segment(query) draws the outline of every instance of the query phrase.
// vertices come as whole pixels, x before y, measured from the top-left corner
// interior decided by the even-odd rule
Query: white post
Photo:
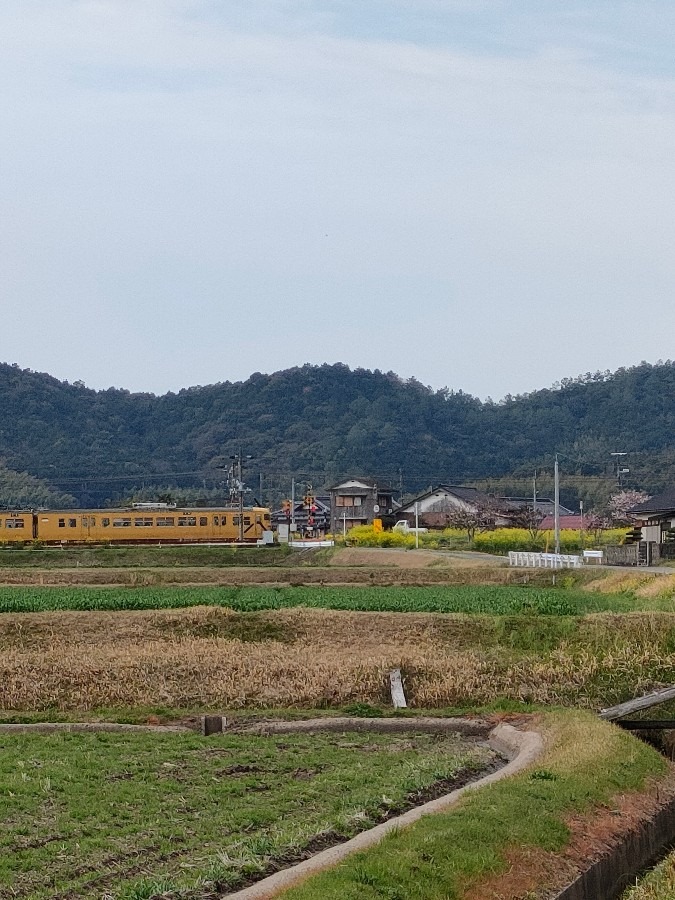
[[[347,511],[343,512],[343,537],[346,538],[347,531],[346,526],[346,512]]]
[[[415,502],[415,529],[416,527],[415,536],[415,543],[416,549],[419,549],[419,502]]]

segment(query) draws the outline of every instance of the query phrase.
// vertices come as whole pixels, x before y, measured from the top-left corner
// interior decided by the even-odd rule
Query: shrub
[[[415,546],[415,536],[395,531],[384,531],[378,532],[371,526],[365,525],[363,526],[357,526],[349,530],[347,534],[346,543],[352,546],[375,547],[395,547],[406,548]]]

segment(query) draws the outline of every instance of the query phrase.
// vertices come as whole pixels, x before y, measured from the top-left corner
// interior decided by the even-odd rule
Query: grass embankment
[[[0,707],[8,718],[38,711],[46,718],[98,710],[106,717],[140,709],[162,715],[175,715],[202,710],[274,707],[337,708],[354,703],[390,705],[388,672],[402,667],[408,701],[418,708],[470,708],[498,702],[605,707],[672,681],[675,670],[675,614],[603,614],[584,617],[528,615],[504,616],[350,612],[315,609],[288,609],[240,613],[210,606],[194,609],[115,612],[53,612],[0,615]]]
[[[390,834],[377,848],[358,854],[337,867],[282,895],[290,900],[385,900],[454,900],[492,896],[530,896],[529,891],[556,884],[556,855],[567,846],[572,835],[569,825],[570,816],[593,812],[598,806],[610,803],[615,796],[643,788],[647,780],[665,774],[667,764],[655,751],[614,727],[601,722],[588,714],[570,712],[542,717],[549,734],[549,746],[535,767],[522,774],[466,796],[454,810],[422,819],[410,828]],[[515,858],[519,867],[519,893],[501,893],[498,878],[510,869]]]
[[[40,547],[0,549],[0,567],[49,569],[74,567],[99,568],[115,567],[214,566],[263,566],[288,565],[295,553],[286,545],[241,547],[229,546],[166,545],[162,546],[121,546],[71,547],[64,549]],[[300,554],[294,555],[300,562]]]
[[[0,820],[0,897],[27,898],[113,896],[138,898],[181,887],[199,888],[205,881],[220,892],[237,885],[244,877],[265,871],[274,859],[288,865],[312,847],[347,838],[417,800],[416,794],[468,770],[476,772],[495,756],[485,748],[450,736],[424,735],[389,736],[351,733],[265,737],[226,735],[208,740],[192,735],[151,735],[81,734],[0,736],[0,792],[3,814]]]
[[[0,587],[0,612],[36,612],[56,610],[114,610],[175,609],[206,605],[224,607],[242,612],[291,608],[295,607],[376,612],[427,612],[505,615],[525,614],[567,616],[606,611],[626,612],[638,609],[675,611],[675,599],[672,595],[637,598],[629,594],[610,594],[599,591],[586,591],[576,588],[556,588],[531,585],[481,585],[388,587],[350,586],[326,587],[317,585],[304,587],[212,587],[208,586],[108,587],[56,587],[10,586]]]

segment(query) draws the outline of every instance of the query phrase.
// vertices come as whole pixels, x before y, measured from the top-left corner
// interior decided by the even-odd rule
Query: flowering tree
[[[495,517],[495,510],[486,505],[484,506],[479,506],[474,509],[464,508],[458,508],[449,513],[448,518],[448,523],[450,527],[460,529],[467,532],[469,542],[473,542],[476,531],[489,528],[494,525]]]
[[[529,505],[522,505],[511,517],[512,524],[516,527],[527,529],[533,542],[536,541],[541,532],[540,525],[544,518],[544,514],[540,509],[536,509]]]
[[[584,530],[587,535],[590,535],[592,543],[597,546],[600,544],[603,531],[608,524],[606,519],[595,513],[590,513],[584,517]]]
[[[627,523],[631,520],[628,511],[633,507],[650,499],[650,495],[642,491],[634,490],[622,490],[611,497],[608,504],[608,511],[610,520],[618,524]]]

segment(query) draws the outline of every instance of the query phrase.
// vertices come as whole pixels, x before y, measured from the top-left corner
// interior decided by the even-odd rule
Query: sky
[[[673,357],[675,261],[675,58],[672,53],[675,5],[669,0],[163,0],[3,0],[0,4],[0,274],[0,359],[99,389],[111,386],[158,393],[311,363],[335,362],[395,372],[431,385],[497,398],[550,385],[563,377]]]

